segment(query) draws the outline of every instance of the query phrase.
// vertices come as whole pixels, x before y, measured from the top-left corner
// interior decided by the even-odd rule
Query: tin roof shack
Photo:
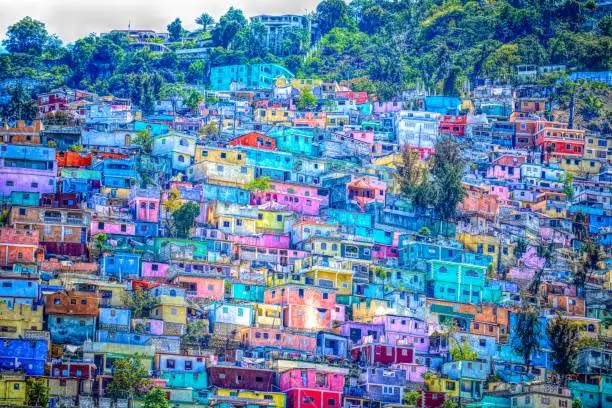
[[[98,311],[99,300],[97,292],[85,292],[72,290],[70,291],[58,292],[47,296],[45,300],[45,310],[48,315],[47,323],[51,337],[52,343],[61,343],[77,345],[81,345],[85,340],[94,338]]]
[[[209,383],[213,386],[222,388],[243,389],[266,392],[273,391],[275,376],[275,371],[261,368],[251,367],[243,367],[232,365],[216,364],[208,367]]]

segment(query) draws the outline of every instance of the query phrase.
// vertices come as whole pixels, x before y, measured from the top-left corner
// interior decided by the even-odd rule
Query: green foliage
[[[85,150],[85,149],[82,145],[76,144],[69,146],[69,150],[72,152],[78,152],[76,153],[84,152]]]
[[[181,19],[177,18],[167,26],[167,28],[169,35],[169,41],[174,42],[180,41],[182,39],[185,30],[183,29]]]
[[[418,391],[410,390],[405,390],[403,396],[403,403],[412,406],[416,406],[419,399],[420,399],[421,395]]]
[[[270,178],[266,176],[260,177],[246,183],[243,188],[248,191],[253,192],[259,192],[268,191],[270,188]]]
[[[185,335],[183,337],[183,341],[188,342],[194,343],[199,341],[203,337],[203,333],[204,329],[208,327],[206,323],[202,320],[198,319],[193,319],[188,322],[186,329]]]
[[[190,231],[193,226],[195,219],[200,212],[200,208],[198,204],[190,201],[190,202],[183,204],[179,208],[172,212],[172,218],[177,237],[182,238],[189,238]]]
[[[35,55],[41,55],[47,46],[53,41],[57,41],[57,38],[50,37],[45,27],[45,24],[30,17],[26,16],[18,22],[13,25],[9,26],[6,33],[6,37],[2,42],[7,51],[14,53],[21,53]]]
[[[444,402],[441,407],[444,408],[460,408],[459,403],[453,399],[449,398],[447,398]]]
[[[433,158],[432,172],[435,189],[435,205],[436,213],[444,220],[455,218],[457,205],[462,202],[466,195],[466,191],[462,181],[466,166],[464,161],[461,156],[461,149],[459,143],[450,137],[443,137],[437,141]]]
[[[47,126],[68,126],[70,123],[70,119],[67,113],[63,111],[57,111],[55,112],[50,112],[45,115],[43,119],[43,123]]]
[[[208,26],[214,23],[214,19],[211,15],[207,13],[203,13],[203,14],[196,18],[195,20],[196,24],[201,25],[203,31],[206,31]]]
[[[571,202],[573,198],[574,194],[573,181],[573,175],[567,171],[561,179],[563,183],[563,192],[566,196],[567,201]]]
[[[94,237],[93,241],[95,246],[98,250],[102,250],[108,239],[108,237],[106,233],[99,233],[94,236]]]
[[[133,141],[134,144],[139,145],[144,153],[149,154],[151,153],[153,146],[153,137],[149,129],[144,129],[139,131]]]
[[[350,14],[347,4],[342,0],[323,0],[317,5],[315,20],[318,25],[319,29],[322,34],[326,34],[335,27],[354,28],[355,23]]]
[[[24,89],[20,82],[17,86],[9,90],[9,94],[10,98],[8,106],[4,109],[2,115],[8,120],[22,120],[31,121],[36,117],[38,110],[36,102]]]
[[[574,370],[576,362],[576,356],[578,351],[579,337],[579,332],[577,327],[568,319],[560,315],[547,322],[546,332],[552,353],[553,364],[553,368],[563,379],[563,384],[567,376]]]
[[[132,314],[134,318],[144,318],[149,317],[150,312],[156,304],[156,300],[151,296],[149,292],[139,287],[133,291],[131,296],[127,294],[123,300],[126,305],[132,310]]]
[[[38,407],[47,408],[49,401],[49,387],[44,379],[38,379],[33,377],[29,377],[26,381],[26,405],[30,407]]]
[[[582,402],[579,398],[577,398],[573,400],[571,408],[585,408],[584,404]]]
[[[450,351],[451,356],[454,361],[474,361],[477,359],[478,355],[468,343],[457,343],[456,346],[452,347]]]
[[[217,24],[212,31],[212,38],[214,46],[220,46],[226,48],[228,47],[238,32],[244,27],[248,25],[248,23],[241,10],[230,7],[227,13],[222,16]]]
[[[170,406],[169,402],[166,396],[166,392],[160,388],[157,387],[146,393],[143,408],[169,408]]]
[[[112,378],[107,387],[107,392],[111,397],[118,398],[132,398],[141,395],[144,388],[151,382],[147,379],[148,373],[143,363],[144,357],[140,355],[136,355],[132,357],[118,359],[113,362],[113,373]]]
[[[198,109],[200,105],[203,101],[203,97],[199,92],[195,90],[191,90],[191,91],[188,95],[185,101],[185,105],[190,108],[193,113],[197,113]]]
[[[521,355],[526,366],[530,366],[531,362],[531,357],[535,351],[539,348],[540,344],[541,322],[539,314],[537,309],[525,305],[520,312],[517,313],[514,341],[512,345],[515,351]]]
[[[310,110],[315,108],[317,104],[317,99],[310,89],[306,88],[301,91],[299,99],[297,103],[297,108],[300,110]]]
[[[598,339],[585,334],[586,335],[581,335],[578,340],[577,349],[580,350],[586,349],[593,348],[597,349],[602,347],[602,342]]]

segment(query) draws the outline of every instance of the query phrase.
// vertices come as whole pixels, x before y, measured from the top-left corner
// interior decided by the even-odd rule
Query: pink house
[[[252,237],[253,236],[233,235],[228,236],[228,239],[236,244],[241,245],[253,246],[257,247],[276,248],[281,248],[285,249],[289,248],[290,244],[290,238],[288,235],[284,235],[262,234],[263,235]]]
[[[307,112],[295,117],[293,120],[293,124],[295,127],[310,128],[318,127],[319,128],[326,128],[327,118],[324,112],[313,113],[315,112]]]
[[[399,363],[391,366],[394,368],[399,368],[406,372],[406,376],[407,382],[412,383],[424,383],[423,374],[425,374],[428,370],[427,366],[418,363],[418,356],[416,363]]]
[[[374,145],[374,132],[372,131],[350,131],[347,135],[349,138],[366,143],[370,145]]]
[[[127,235],[134,236],[136,231],[135,224],[129,221],[122,220],[102,219],[94,219],[91,223],[91,234],[94,235],[101,233],[111,234],[118,235]]]
[[[323,196],[318,195],[318,189],[312,186],[299,184],[270,182],[270,190],[262,192],[251,193],[250,205],[260,205],[271,202],[278,203],[288,210],[307,215],[318,215],[321,208],[328,205],[328,198]]]
[[[133,191],[130,196],[129,205],[137,221],[158,223],[159,217],[160,191],[156,189],[138,189]]]
[[[489,191],[491,195],[494,195],[498,197],[500,201],[500,203],[506,203],[509,201],[510,197],[510,192],[507,186],[498,185],[494,184],[490,184],[492,185],[489,185]]]
[[[142,329],[144,333],[152,335],[164,335],[164,320],[144,319],[132,319],[132,328],[141,330]]]
[[[337,407],[341,406],[342,398],[345,382],[345,372],[321,371],[314,369],[299,369],[298,368],[285,371],[279,374],[279,389],[287,394],[286,405],[287,408],[315,407]]]
[[[428,324],[421,320],[404,316],[386,315],[384,316],[375,316],[372,322],[376,324],[382,324],[384,327],[387,344],[413,344],[415,351],[427,352],[429,348],[429,333]]]
[[[396,246],[392,246],[376,244],[372,248],[372,257],[375,259],[382,259],[382,260],[394,258],[398,258],[399,254],[398,250]]]
[[[341,323],[346,321],[346,305],[339,304],[335,304],[337,305],[331,310],[331,317],[332,321],[336,322]]]
[[[274,347],[284,349],[298,350],[311,353],[315,353],[317,340],[315,335],[276,329],[275,328],[253,327],[242,329],[241,334],[242,342],[254,348],[259,347]]]
[[[224,298],[225,285],[224,287],[225,280],[223,278],[215,277],[209,277],[185,275],[181,275],[179,274],[172,279],[172,283],[177,284],[186,290],[186,297],[193,297],[202,299],[221,300]]]
[[[148,262],[142,261],[142,278],[146,279],[155,280],[161,280],[165,281],[168,276],[170,265],[163,263],[152,262]]]
[[[355,201],[359,206],[362,211],[364,211],[367,204],[374,202],[378,202],[385,203],[386,191],[386,186],[384,182],[372,177],[367,176],[358,179],[347,184],[349,200]]]
[[[401,111],[402,107],[402,103],[398,101],[378,102],[379,101],[373,103],[373,110],[375,114],[393,113]]]
[[[525,156],[503,155],[492,162],[487,170],[487,178],[491,178],[501,180],[511,180],[516,181],[520,179],[520,165],[526,162]]]
[[[264,291],[264,303],[269,304],[279,304],[283,306],[283,324],[287,327],[302,330],[329,330],[332,326],[332,310],[335,310],[336,302],[336,295],[335,291],[312,286],[292,284],[286,284],[284,285],[268,288]]]

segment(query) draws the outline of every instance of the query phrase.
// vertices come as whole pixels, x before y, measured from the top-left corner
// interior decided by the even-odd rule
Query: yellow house
[[[41,331],[43,330],[43,308],[39,307],[35,310],[33,310],[31,305],[25,304],[14,304],[12,308],[6,303],[0,301],[0,328],[2,331],[2,336],[10,338],[19,338],[23,337],[24,332],[32,330]]]
[[[0,405],[18,406],[25,405],[26,397],[26,383],[24,374],[2,374],[0,377]]]
[[[319,87],[323,84],[323,80],[319,79],[310,79],[312,78],[301,79],[295,78],[290,81],[290,85],[294,88],[296,88],[300,90],[307,89],[311,90],[315,87]]]
[[[100,307],[123,307],[127,305],[125,303],[128,298],[127,288],[125,283],[120,283],[98,280],[91,278],[84,277],[82,278],[69,277],[62,280],[62,285],[68,289],[77,289],[77,286],[90,285],[96,287],[100,296]]]
[[[152,308],[150,315],[151,318],[157,319],[161,319],[165,322],[186,325],[187,315],[185,298],[176,296],[161,295],[155,298],[158,302],[156,306]]]
[[[466,249],[471,252],[488,255],[493,257],[492,262],[493,265],[497,265],[499,255],[501,252],[501,261],[504,265],[508,264],[514,260],[514,244],[504,243],[500,244],[498,237],[483,235],[474,235],[467,233],[460,233],[457,238],[459,242],[463,243]]]
[[[323,255],[332,257],[341,256],[341,248],[340,239],[332,237],[312,236],[304,243],[304,250],[309,251],[314,255]]]
[[[238,390],[219,388],[217,391],[217,396],[222,397],[230,397],[244,399],[254,399],[253,403],[256,404],[259,402],[264,400],[273,403],[272,407],[279,408],[285,408],[285,401],[286,397],[284,393],[276,392],[261,392],[245,390]]]
[[[380,166],[390,167],[395,168],[402,163],[402,153],[393,153],[373,159],[373,164]]]
[[[332,259],[314,256],[296,260],[295,265],[295,271],[304,275],[316,285],[322,287],[336,288],[338,295],[352,295],[352,282],[354,273],[351,262],[347,260]]]
[[[246,164],[246,153],[242,151],[227,149],[207,147],[207,146],[196,145],[195,152],[194,162],[198,163],[202,161],[208,161],[217,163],[221,163]]]
[[[274,124],[285,124],[290,125],[292,121],[295,116],[295,112],[288,110],[284,108],[281,109],[277,108],[260,108],[255,110],[255,121],[259,123]]]
[[[305,275],[298,273],[294,274],[288,273],[279,273],[272,271],[267,271],[266,282],[267,286],[280,286],[288,284],[298,284],[305,285]]]
[[[602,168],[604,162],[600,159],[572,158],[562,158],[559,163],[560,168],[566,171],[575,175],[581,176],[585,176],[599,174]]]
[[[258,234],[259,233],[285,232],[285,227],[287,222],[295,219],[293,212],[284,211],[262,210],[258,210],[258,218],[256,224]]]
[[[255,179],[255,172],[253,167],[245,165],[232,163],[221,163],[205,160],[186,168],[189,181],[201,181],[206,180],[210,183],[217,184],[235,186],[241,186]]]
[[[255,207],[251,208],[242,206],[238,204],[230,204],[219,201],[214,201],[209,204],[206,220],[209,224],[216,225],[218,229],[226,233],[252,236],[256,234],[256,225],[258,217],[258,213]]]
[[[604,160],[610,162],[612,161],[612,138],[607,137],[603,136],[598,136],[586,134],[585,139],[585,147],[584,158],[589,159]]]
[[[452,397],[459,397],[459,381],[439,377],[432,375],[425,378],[424,380],[427,390],[431,392],[443,392]]]
[[[367,298],[363,298],[363,301],[352,304],[352,311],[353,321],[362,322],[371,322],[374,317],[387,315],[394,312],[389,306],[389,302],[383,299]]]
[[[278,327],[282,326],[282,305],[275,305],[259,303],[253,304],[255,316],[255,322],[258,327]]]
[[[128,200],[131,192],[131,189],[112,187],[102,186],[101,189],[101,193],[108,197],[112,197],[113,199]]]
[[[348,114],[338,113],[328,113],[326,117],[326,125],[332,127],[334,127],[339,126],[339,127],[347,125],[350,123],[350,118]]]

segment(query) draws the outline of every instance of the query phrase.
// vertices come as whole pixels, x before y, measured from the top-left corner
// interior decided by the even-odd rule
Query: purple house
[[[384,336],[384,327],[380,324],[349,321],[340,324],[339,329],[339,333],[341,336],[348,337],[349,343],[349,347],[359,344],[362,344],[365,336],[372,336],[372,340],[377,340]]]
[[[56,189],[56,181],[57,171],[55,159],[55,149],[44,146],[30,145],[9,145],[0,145],[0,195],[8,196],[14,191],[32,193],[55,193]]]
[[[416,352],[426,352],[429,348],[429,340],[428,325],[425,321],[418,319],[404,316],[387,315],[374,317],[373,322],[380,324],[384,327],[386,340],[388,344],[413,344]]]

